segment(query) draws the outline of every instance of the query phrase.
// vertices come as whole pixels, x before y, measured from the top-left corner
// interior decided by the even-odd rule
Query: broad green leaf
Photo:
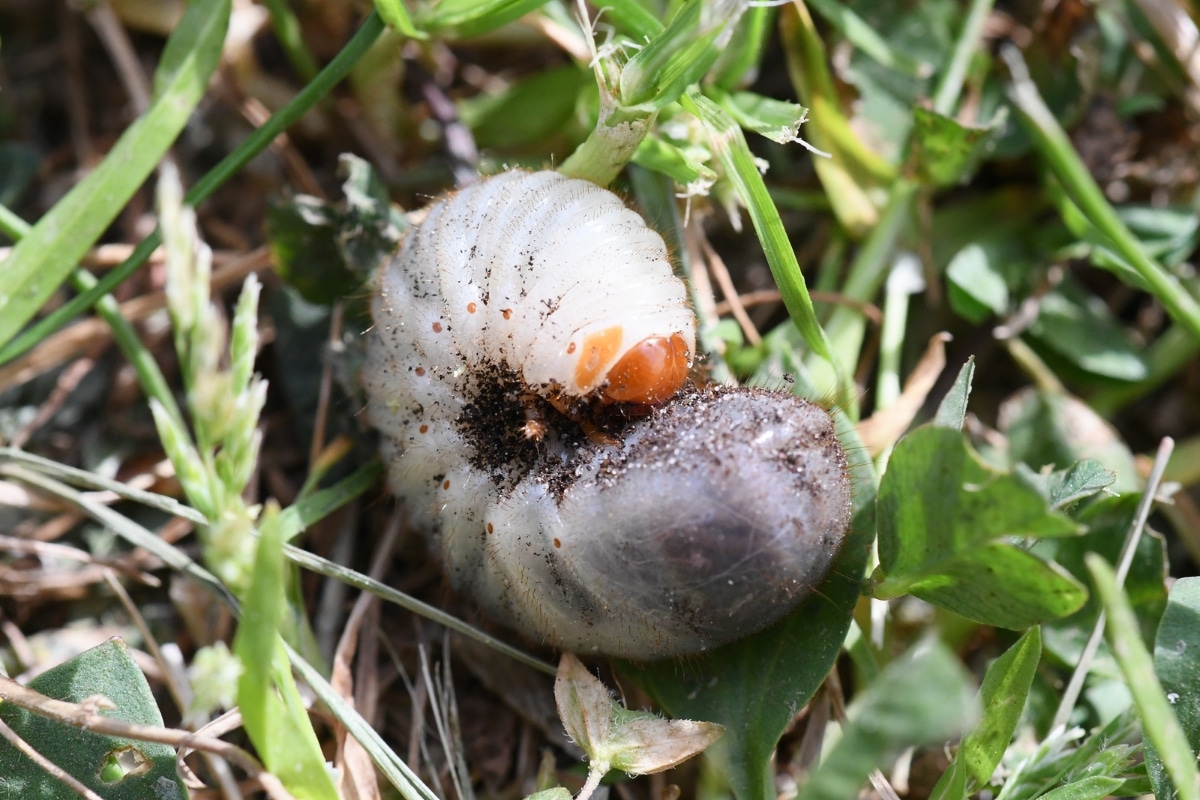
[[[329,305],[350,295],[368,282],[378,268],[394,251],[407,225],[404,215],[393,207],[378,176],[368,163],[350,154],[343,154],[339,160],[340,171],[346,177],[342,187],[346,197],[337,206],[304,194],[269,204],[266,217],[267,236],[273,262],[283,278],[311,303]]]
[[[324,756],[293,678],[280,629],[286,622],[287,609],[283,549],[283,530],[277,508],[268,505],[263,515],[252,583],[243,603],[243,612],[234,643],[234,650],[244,667],[238,685],[238,700],[246,731],[268,770],[275,774],[298,800],[336,800],[337,793],[326,767]]]
[[[764,800],[775,797],[770,766],[780,736],[825,679],[844,641],[861,588],[861,577],[871,541],[871,507],[869,503],[855,519],[842,551],[823,582],[815,588],[808,600],[776,626],[702,656],[690,657],[684,670],[677,661],[625,665],[622,671],[642,684],[672,716],[716,722],[726,726],[726,735],[708,751],[740,800]]]
[[[1035,472],[1024,463],[1016,463],[1014,473],[1035,489],[1045,498],[1052,509],[1057,510],[1067,507],[1085,498],[1093,496],[1113,485],[1116,479],[1116,474],[1105,468],[1096,460],[1087,459],[1076,463],[1069,468],[1048,473],[1044,472]]]
[[[1067,281],[1041,298],[1038,315],[1027,334],[1032,340],[1085,372],[1115,380],[1136,381],[1146,377],[1147,368],[1141,348],[1133,343],[1120,322],[1114,318],[1104,303],[1077,284]]]
[[[970,448],[960,432],[926,425],[898,442],[880,486],[878,502],[880,565],[873,580],[874,595],[884,599],[910,593],[960,615],[987,624],[1019,629],[1075,611],[1087,599],[1083,586],[1058,566],[1044,562],[1012,544],[1011,537],[1072,535],[1078,528],[1068,519],[1049,510],[1043,497],[1013,476],[986,466]]]
[[[1140,494],[1131,494],[1118,497],[1100,498],[1075,513],[1074,518],[1088,528],[1084,536],[1041,541],[1032,550],[1039,556],[1051,558],[1081,581],[1090,584],[1090,576],[1084,562],[1087,553],[1095,553],[1113,562],[1117,560],[1134,519]],[[1139,541],[1124,586],[1137,618],[1143,642],[1151,647],[1167,602],[1165,579],[1167,566],[1165,543],[1162,538],[1148,530]],[[1074,615],[1045,624],[1043,631],[1044,648],[1064,663],[1076,664],[1081,648],[1092,630],[1100,605],[1093,595]],[[1102,645],[1093,662],[1093,672],[1097,677],[1116,676],[1117,672],[1106,646]]]
[[[952,186],[963,182],[971,176],[980,163],[991,151],[1002,129],[1006,114],[1002,113],[986,127],[966,126],[952,118],[916,105],[913,109],[913,124],[910,156],[916,175],[922,182],[938,187]]]
[[[973,323],[980,324],[989,314],[1002,315],[1007,312],[1010,301],[1009,289],[1004,277],[990,258],[990,251],[980,244],[973,242],[954,255],[946,269],[950,302],[956,313]]]
[[[964,364],[956,378],[954,384],[940,403],[933,422],[936,426],[956,431],[961,431],[966,419],[966,411],[971,390],[975,367],[973,355]]]
[[[1180,723],[1188,745],[1193,753],[1200,753],[1200,681],[1196,680],[1200,672],[1200,578],[1190,577],[1176,580],[1171,589],[1154,646],[1154,667],[1168,701]],[[1157,797],[1163,798],[1174,797],[1175,789],[1157,749],[1151,741],[1144,744],[1149,775]]]
[[[656,133],[651,133],[640,142],[633,156],[634,163],[668,177],[675,183],[684,187],[699,181],[712,184],[717,178],[716,173],[700,161],[696,160],[687,149],[665,139]]]
[[[1036,472],[1051,464],[1062,471],[1085,459],[1092,459],[1116,475],[1110,489],[1118,493],[1137,491],[1141,483],[1132,452],[1120,439],[1113,427],[1081,400],[1069,395],[1029,388],[1019,392],[1004,402],[999,413],[998,428],[1008,438],[1010,461],[1023,463]]]
[[[10,704],[0,704],[0,718],[32,747],[107,800],[182,800],[188,796],[175,771],[175,750],[167,745],[109,736],[81,730],[32,713]],[[43,673],[28,683],[29,688],[54,699],[78,703],[98,694],[113,702],[115,709],[100,709],[102,715],[127,722],[162,727],[163,720],[147,682],[122,640],[115,638]],[[6,741],[0,740],[0,798],[75,799],[79,796],[28,759]]]
[[[337,239],[346,265],[361,281],[369,281],[386,258],[393,254],[408,225],[406,216],[391,203],[389,193],[381,178],[370,163],[350,153],[343,153],[339,158],[339,174],[344,177],[342,186],[346,201],[340,206],[341,215]]]
[[[1130,690],[1141,718],[1144,736],[1156,751],[1166,776],[1170,779],[1179,800],[1200,800],[1200,773],[1197,769],[1196,756],[1189,745],[1190,741],[1173,708],[1172,702],[1155,673],[1153,658],[1138,633],[1137,621],[1128,599],[1117,583],[1112,567],[1099,555],[1089,554],[1085,559],[1106,614],[1106,631],[1108,640]],[[1196,677],[1193,673],[1187,679],[1193,686]]]
[[[955,736],[974,721],[979,712],[971,694],[970,678],[954,654],[939,643],[917,644],[912,652],[889,665],[865,693],[853,702],[847,712],[850,722],[843,730],[840,740],[803,786],[796,800],[841,800],[856,797],[872,769],[885,768],[906,747],[942,741]]]
[[[210,77],[219,60],[230,15],[230,0],[193,0],[167,43],[154,83],[154,99],[147,111],[123,133],[102,162],[33,226],[0,267],[4,276],[0,284],[0,344],[7,343],[37,312],[138,190],[179,134],[204,93]]]
[[[525,800],[571,800],[572,796],[569,790],[562,787],[556,787],[539,791],[527,796]]]
[[[344,263],[336,240],[337,230],[336,212],[329,205],[315,197],[299,195],[282,202],[269,202],[266,212],[266,234],[273,262],[281,277],[311,303],[330,304],[338,301],[360,286],[360,282]]]

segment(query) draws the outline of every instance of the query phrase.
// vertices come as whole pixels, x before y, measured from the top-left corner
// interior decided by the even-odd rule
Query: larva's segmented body
[[[413,523],[428,532],[456,587],[473,594],[490,614],[558,647],[644,659],[698,652],[765,627],[794,607],[824,575],[844,536],[850,502],[845,459],[828,413],[792,396],[749,390],[681,390],[694,347],[694,322],[683,283],[672,274],[663,240],[615,195],[591,184],[549,172],[509,172],[483,181],[434,204],[380,275],[364,377],[372,423],[381,430],[393,488],[405,500]],[[630,419],[587,438],[579,410],[633,403]]]

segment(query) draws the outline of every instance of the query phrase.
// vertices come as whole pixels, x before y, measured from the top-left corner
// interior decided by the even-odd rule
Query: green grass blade
[[[67,501],[110,529],[134,547],[139,547],[152,554],[174,569],[191,577],[232,608],[236,610],[237,602],[218,579],[180,550],[129,518],[58,481],[40,472],[17,465],[11,464],[0,466],[0,473],[42,490]]]
[[[301,567],[337,580],[372,594],[463,635],[473,639],[534,669],[552,676],[556,674],[555,667],[477,629],[448,613],[373,579],[366,575],[291,545],[285,545],[284,552],[286,558]]]
[[[1045,103],[1029,76],[1018,50],[1010,47],[1002,51],[1014,78],[1008,94],[1020,113],[1019,117],[1047,165],[1087,220],[1146,285],[1175,321],[1186,327],[1195,338],[1200,338],[1200,304],[1159,264],[1148,256],[1142,244],[1116,214],[1071,143],[1069,138]]]
[[[1120,667],[1141,717],[1143,734],[1153,744],[1166,771],[1175,786],[1179,800],[1200,800],[1200,774],[1197,770],[1196,760],[1188,745],[1188,740],[1155,673],[1152,657],[1141,640],[1137,621],[1128,599],[1118,585],[1113,568],[1098,555],[1088,554],[1086,562],[1107,616],[1106,631],[1114,655]]]
[[[325,767],[325,759],[292,676],[280,629],[287,615],[282,527],[279,523],[278,508],[267,506],[262,522],[252,584],[244,600],[243,612],[233,647],[244,669],[238,683],[238,702],[246,731],[268,770],[278,776],[289,791],[300,800],[336,800],[337,792]]]
[[[277,112],[236,150],[221,161],[198,181],[185,196],[185,204],[197,206],[269,145],[281,133],[292,125],[344,78],[384,30],[384,24],[378,13],[372,13],[338,55],[289,103]],[[6,363],[27,351],[52,332],[59,329],[125,280],[143,264],[161,243],[161,234],[157,231],[136,246],[133,253],[120,265],[103,276],[96,285],[73,298],[10,341],[8,336],[0,336],[0,342],[8,341],[0,350],[0,364]],[[7,279],[4,262],[0,267],[0,278]]]
[[[291,648],[285,645],[287,654],[295,670],[308,684],[317,696],[330,710],[367,752],[379,769],[406,800],[438,800],[436,796],[388,746],[374,729],[325,679],[320,673]]]
[[[155,80],[155,98],[147,112],[128,128],[98,167],[45,215],[15,247],[3,266],[0,294],[0,343],[7,343],[38,311],[147,178],[183,128],[204,93],[207,83],[219,60],[230,13],[230,0],[197,0],[189,6],[166,47]]]
[[[728,114],[712,101],[696,92],[690,92],[681,98],[684,108],[701,120],[708,130],[713,151],[722,166],[724,174],[733,184],[744,202],[763,247],[769,266],[793,321],[811,350],[827,360],[832,360],[831,350],[818,320],[796,257],[779,214],[771,198],[740,128]]]
[[[414,39],[425,40],[429,36],[415,26],[401,0],[375,0],[376,13],[382,18],[384,22],[404,35]]]

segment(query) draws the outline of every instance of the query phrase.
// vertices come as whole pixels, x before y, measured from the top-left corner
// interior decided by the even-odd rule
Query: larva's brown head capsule
[[[684,385],[689,371],[691,358],[688,344],[682,335],[677,333],[669,337],[652,337],[645,339],[630,349],[607,374],[607,382],[602,391],[602,397],[608,402],[654,405],[664,402],[675,395]]]

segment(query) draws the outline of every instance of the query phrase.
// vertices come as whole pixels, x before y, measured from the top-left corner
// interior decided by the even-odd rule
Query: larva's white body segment
[[[672,274],[663,241],[613,193],[551,172],[512,172],[484,180],[433,205],[380,275],[364,377],[371,421],[381,431],[393,489],[405,499],[412,522],[429,534],[455,585],[476,597],[490,614],[558,647],[646,659],[702,651],[768,625],[790,610],[823,577],[844,536],[850,503],[845,458],[826,412],[791,396],[745,390],[688,391],[646,415],[608,431],[611,441],[588,441],[577,424],[560,416],[546,400],[593,399],[611,388],[613,366],[646,339],[686,346],[685,360],[694,349],[694,322],[683,283]],[[540,440],[527,437],[530,416],[544,422]]]

